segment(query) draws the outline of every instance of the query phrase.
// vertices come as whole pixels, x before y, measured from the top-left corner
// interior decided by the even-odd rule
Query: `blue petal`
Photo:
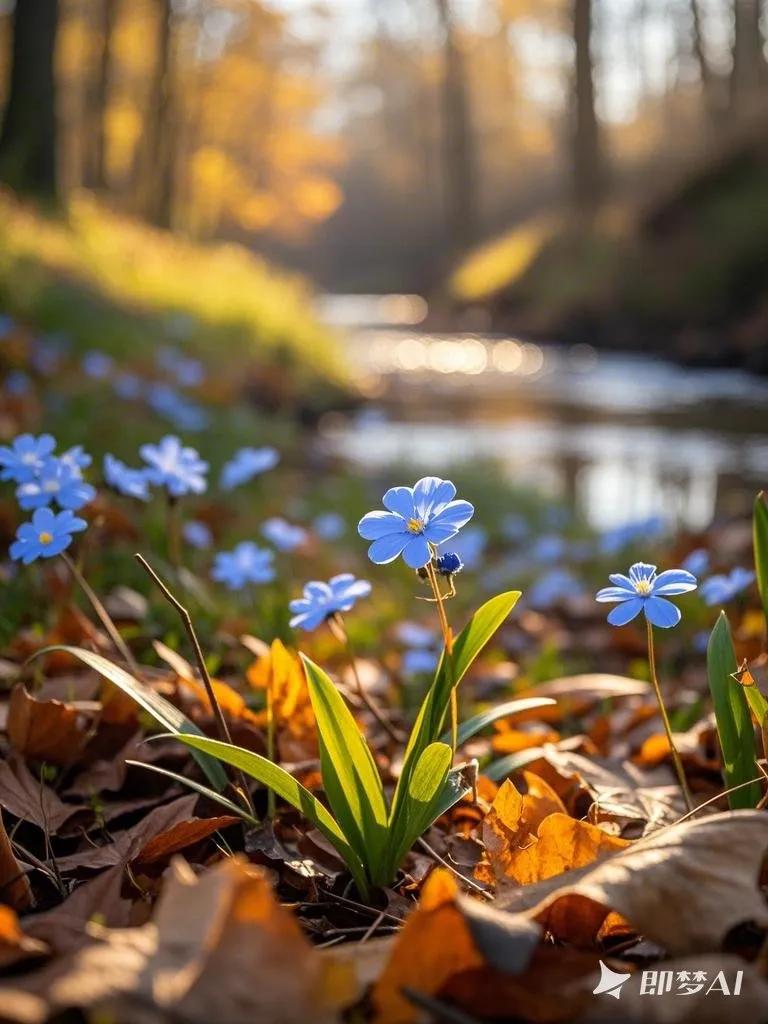
[[[654,577],[657,567],[648,563],[639,562],[632,565],[629,570],[629,578],[633,581],[643,580],[647,581]]]
[[[610,574],[609,577],[610,582],[617,586],[628,590],[631,594],[635,594],[636,592],[633,582],[629,577],[623,574]]]
[[[671,602],[663,598],[655,597],[651,597],[646,600],[644,609],[647,620],[657,627],[666,628],[670,628],[676,625],[680,621],[681,613],[678,607]]]
[[[458,531],[471,519],[474,513],[474,508],[468,501],[458,500],[449,503],[430,520],[424,533],[432,543],[439,544],[455,536]]]
[[[634,598],[623,602],[617,605],[610,613],[607,618],[608,623],[615,626],[621,626],[626,624],[636,617],[643,607],[643,599],[639,598]]]
[[[417,482],[413,489],[414,507],[420,519],[427,519],[432,511],[438,510],[454,498],[456,491],[455,485],[450,481],[445,481],[437,477],[424,477]]]
[[[656,578],[653,588],[653,595],[666,595],[671,596],[686,593],[696,589],[697,585],[696,577],[686,570],[678,569],[664,571]]]
[[[398,534],[393,533],[375,540],[368,549],[368,557],[377,564],[384,564],[395,560],[409,542],[412,535],[406,531]]]
[[[596,595],[595,600],[602,603],[607,602],[624,602],[633,599],[636,595],[634,591],[631,592],[621,586],[602,588]]]
[[[391,512],[375,511],[369,513],[362,518],[358,525],[358,532],[365,540],[377,540],[388,535],[407,532],[407,526],[402,517]]]
[[[391,488],[385,493],[382,500],[385,508],[407,520],[414,517],[414,506],[413,489],[403,486]]]
[[[403,556],[404,560],[409,567],[416,569],[423,567],[431,560],[431,552],[425,535],[418,535],[408,542],[403,552]]]

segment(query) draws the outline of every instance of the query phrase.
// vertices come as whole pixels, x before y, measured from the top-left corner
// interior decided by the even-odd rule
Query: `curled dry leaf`
[[[16,858],[0,812],[0,904],[5,904],[17,910],[27,909],[32,904],[32,895],[29,880]]]
[[[572,937],[574,929],[582,937],[587,924],[600,926],[607,910],[616,911],[643,935],[667,949],[674,956],[720,949],[728,932],[737,925],[747,921],[768,929],[768,908],[758,885],[758,876],[768,844],[768,813],[740,810],[664,828],[599,862],[527,886],[500,885],[496,903],[511,911],[523,910],[560,936]]]
[[[100,710],[100,704],[93,702],[66,703],[58,700],[39,700],[29,694],[23,684],[17,684],[12,692],[9,704],[6,730],[11,746],[20,754],[33,760],[44,761],[66,767],[76,763],[88,740],[90,722]]]
[[[424,886],[418,908],[412,913],[394,945],[390,959],[373,991],[376,1024],[413,1024],[420,1019],[420,1012],[402,992],[407,989],[435,996],[456,977],[472,970],[479,971],[488,966],[511,975],[521,974],[527,967],[539,942],[541,932],[537,926],[521,916],[506,916],[460,894],[453,876],[442,868],[432,873]]]
[[[262,870],[230,857],[198,878],[182,860],[173,861],[171,876],[158,903],[154,922],[139,928],[120,930],[97,929],[93,934],[94,941],[51,969],[23,979],[10,994],[42,997],[48,1013],[72,1008],[101,1010],[119,1020],[144,1019],[138,1015],[154,1010],[148,1019],[169,1019],[186,1024],[209,1024],[213,1020],[231,1024],[295,1024],[299,1021],[330,1024],[338,1019],[338,1011],[355,997],[357,988],[351,968],[313,949],[292,914],[277,903]]]

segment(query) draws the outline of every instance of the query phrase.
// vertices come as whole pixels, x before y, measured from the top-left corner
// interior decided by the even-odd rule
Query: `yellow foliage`
[[[294,761],[304,760],[317,755],[317,742],[315,720],[304,672],[298,657],[286,648],[278,638],[272,642],[269,654],[257,660],[248,670],[247,679],[252,688],[270,690],[276,729],[279,755],[281,760]],[[259,724],[266,725],[266,711],[259,717]]]

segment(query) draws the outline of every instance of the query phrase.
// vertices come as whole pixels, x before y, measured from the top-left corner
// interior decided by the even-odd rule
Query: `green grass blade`
[[[204,736],[201,730],[177,708],[145,684],[117,665],[100,655],[82,648],[64,645],[54,645],[38,651],[33,657],[38,657],[54,651],[64,652],[76,658],[116,686],[149,714],[166,730],[176,734]],[[227,776],[218,761],[198,751],[192,752],[211,784],[218,790],[224,790],[228,784]]]
[[[756,577],[766,620],[768,623],[768,506],[765,493],[760,491],[755,500],[753,518],[753,542]]]
[[[298,810],[333,844],[348,865],[362,895],[367,896],[367,887],[362,861],[348,842],[334,818],[319,800],[291,775],[278,765],[259,755],[240,747],[204,737],[177,734],[176,738],[191,748],[203,751],[219,760],[238,768],[272,790],[279,796]]]
[[[729,623],[722,611],[710,635],[707,652],[707,662],[709,685],[713,700],[723,762],[725,783],[728,788],[744,783],[757,776],[754,730],[743,687],[731,677],[738,670]],[[727,796],[731,810],[742,808],[754,808],[762,796],[759,783],[735,791]]]
[[[514,772],[522,768],[546,754],[545,747],[532,747],[502,757],[486,765],[482,770],[483,775],[495,782],[501,782]]]
[[[404,756],[403,767],[393,801],[393,817],[397,814],[402,796],[408,785],[410,775],[423,752],[429,744],[437,741],[441,733],[449,704],[452,685],[458,686],[468,669],[508,616],[521,596],[520,591],[511,591],[496,596],[481,606],[455,640],[452,656],[453,668],[452,679],[444,664],[445,652],[437,671],[434,681],[422,705],[411,732]]]
[[[317,724],[323,785],[333,812],[346,838],[370,870],[371,877],[376,876],[385,849],[389,815],[380,775],[369,748],[344,700],[327,674],[309,659],[302,655],[311,700]]]
[[[191,789],[226,808],[233,814],[238,815],[251,826],[256,826],[260,824],[259,820],[243,808],[221,794],[194,780],[154,764],[127,759],[124,764],[146,769],[167,777],[186,787]]]
[[[497,720],[521,712],[555,704],[554,698],[523,698],[509,701],[479,713],[466,721],[458,728],[458,745],[460,746],[483,729]],[[450,743],[450,732],[445,732],[441,737],[441,742]]]

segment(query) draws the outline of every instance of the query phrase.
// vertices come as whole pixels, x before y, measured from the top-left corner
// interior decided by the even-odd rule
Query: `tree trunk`
[[[84,185],[102,191],[106,186],[106,117],[109,99],[109,91],[113,36],[117,11],[117,0],[99,0],[97,7],[98,24],[95,28],[98,40],[98,59],[94,75],[90,78],[86,106],[88,128],[85,141],[86,149],[84,165]]]
[[[575,47],[575,74],[574,123],[572,143],[572,185],[574,202],[580,209],[588,211],[594,208],[602,196],[605,184],[598,122],[595,107],[595,95],[591,46],[592,36],[592,0],[573,0],[573,36]]]
[[[12,19],[12,47],[9,95],[0,136],[0,179],[19,193],[55,201],[57,197],[56,147],[56,89],[54,71],[55,46],[58,22],[58,0],[18,0]]]
[[[436,0],[438,14],[443,33],[444,61],[442,87],[445,193],[447,224],[451,249],[455,253],[464,252],[477,238],[476,173],[474,162],[471,115],[467,83],[463,59],[457,41],[449,0]]]
[[[763,40],[760,28],[760,0],[733,0],[733,37],[731,83],[731,106],[738,109],[755,96],[763,80],[764,67],[762,50]]]

